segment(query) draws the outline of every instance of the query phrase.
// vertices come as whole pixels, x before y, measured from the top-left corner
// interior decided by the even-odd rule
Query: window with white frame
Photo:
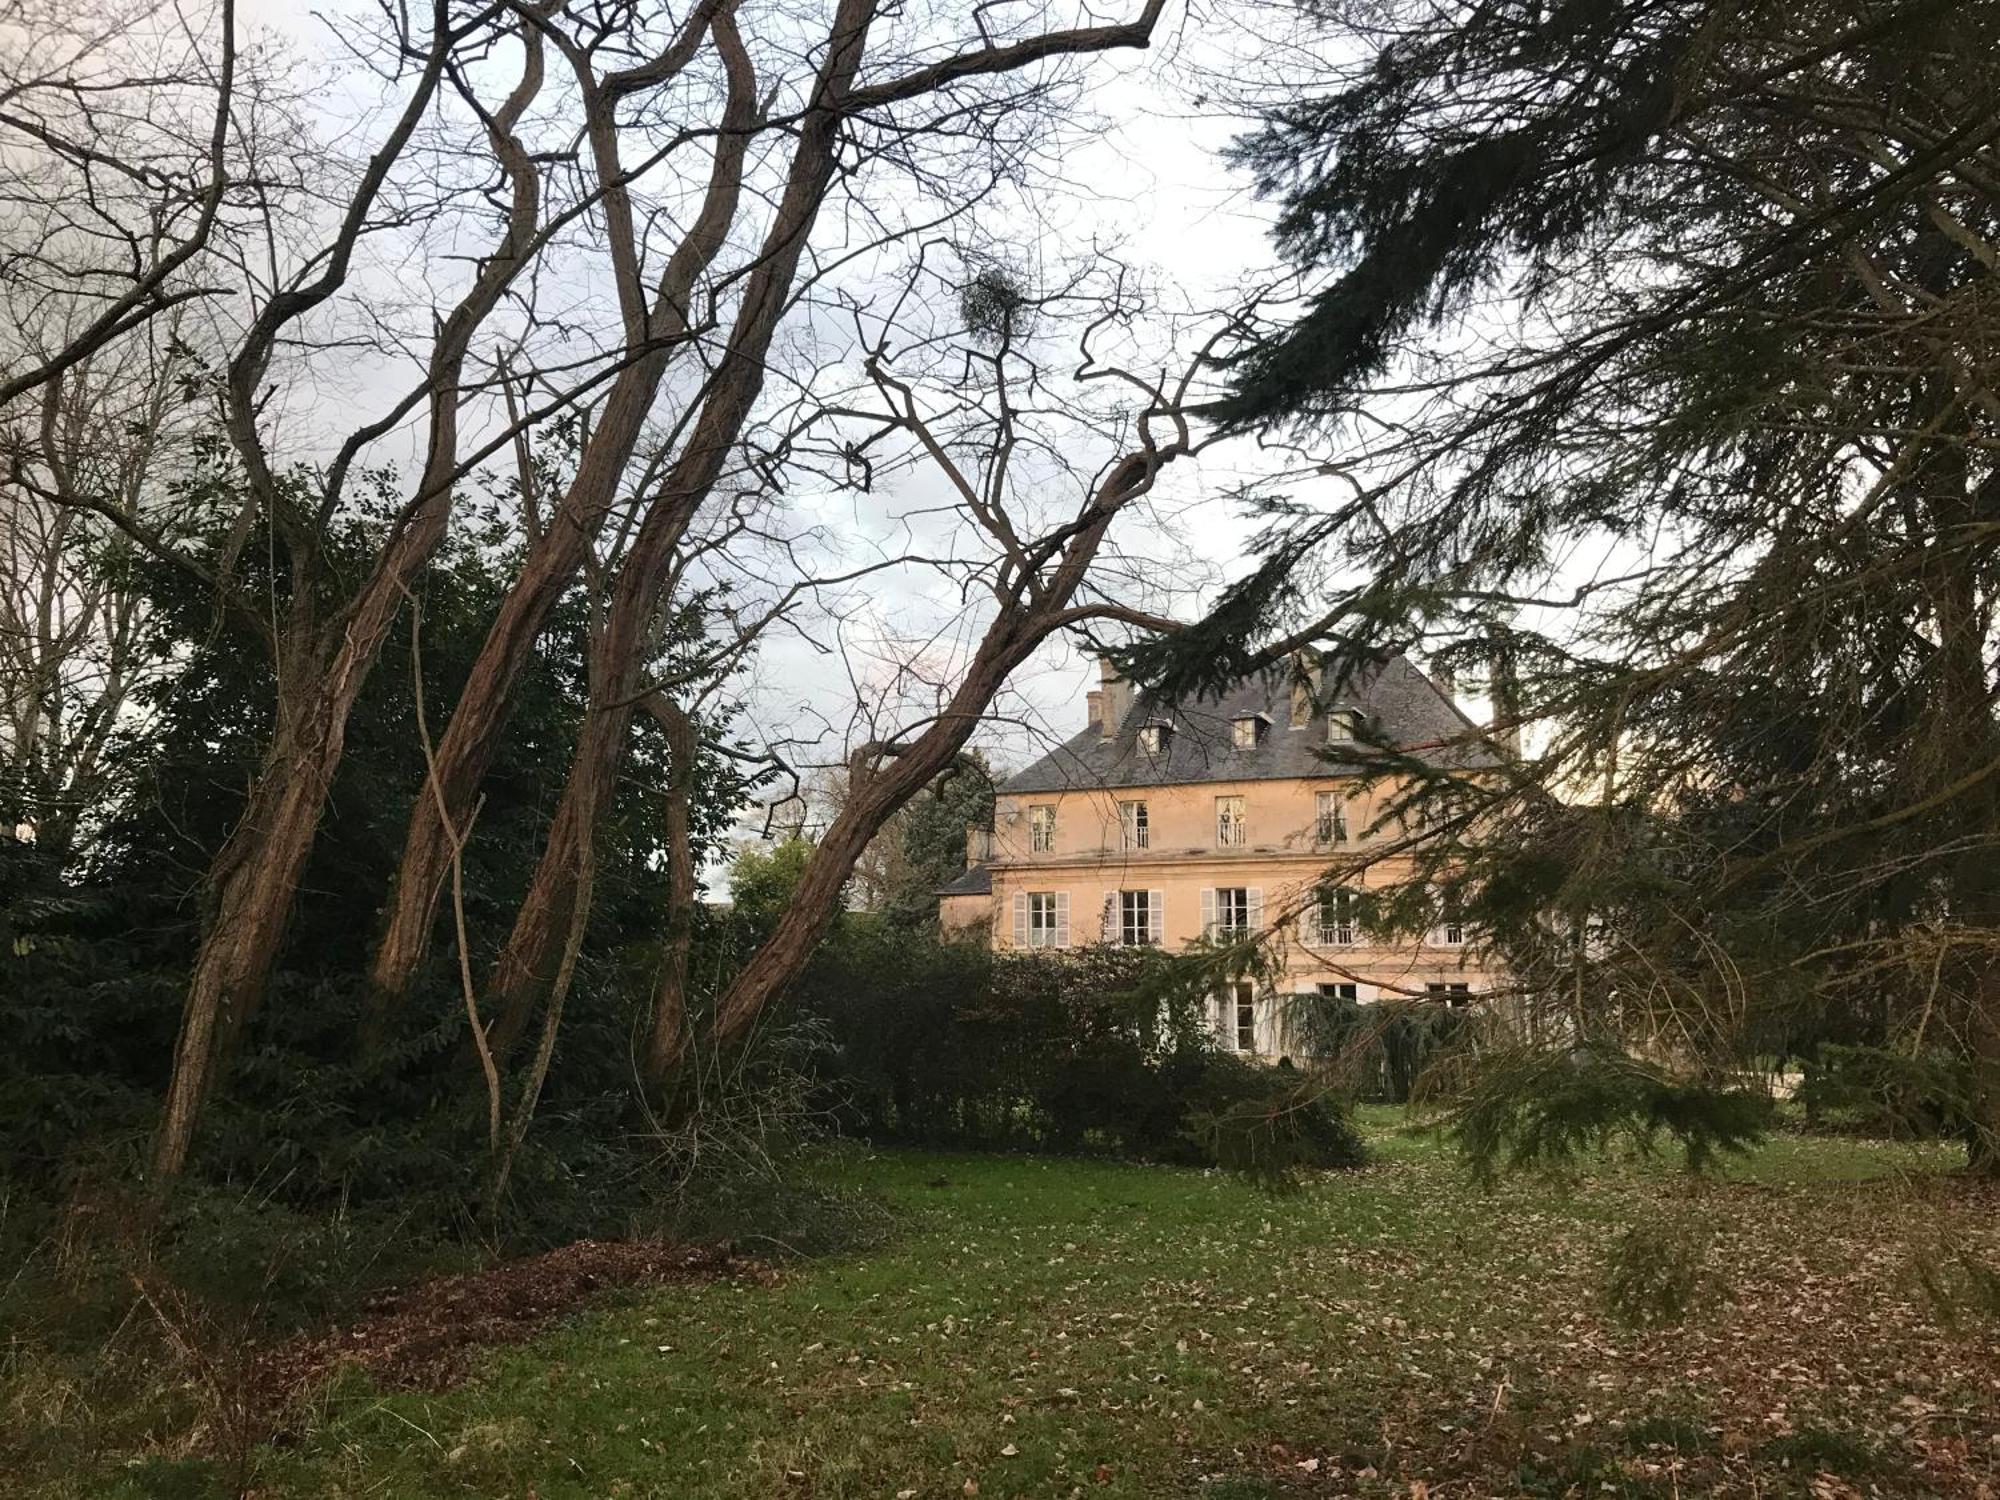
[[[1354,891],[1343,889],[1333,889],[1321,892],[1317,913],[1318,940],[1321,945],[1347,946],[1356,943],[1355,902]]]
[[[1052,804],[1038,804],[1029,806],[1030,836],[1030,847],[1033,852],[1048,852],[1054,849],[1056,818],[1056,807]]]
[[[1151,946],[1160,944],[1163,926],[1162,893],[1148,890],[1120,890],[1118,904],[1118,941],[1125,946]]]
[[[1027,899],[1028,943],[1029,947],[1042,948],[1065,946],[1063,902],[1059,892],[1030,892]]]
[[[1219,888],[1214,892],[1215,912],[1213,927],[1218,934],[1243,934],[1251,928],[1249,888]]]
[[[1238,847],[1247,843],[1247,823],[1245,809],[1245,799],[1241,796],[1220,796],[1215,799],[1217,847]]]
[[[1149,755],[1159,755],[1168,747],[1171,734],[1171,727],[1162,723],[1150,723],[1141,727],[1138,737],[1140,748]]]
[[[1125,849],[1141,849],[1149,847],[1150,829],[1147,803],[1141,799],[1119,802],[1122,842]]]
[[[1332,744],[1352,743],[1358,740],[1363,720],[1362,711],[1352,708],[1336,708],[1329,712],[1327,718],[1327,743]]]
[[[1342,844],[1348,841],[1348,831],[1345,796],[1340,791],[1321,791],[1316,793],[1315,842],[1323,846]]]
[[[1469,1004],[1471,997],[1470,983],[1458,982],[1430,982],[1426,984],[1427,998],[1441,1001],[1449,1006],[1455,1007]]]
[[[1243,1053],[1257,1052],[1255,989],[1250,982],[1236,982],[1227,986],[1218,1003],[1218,1037],[1226,1048]]]
[[[1318,995],[1322,998],[1359,1002],[1358,985],[1354,982],[1319,982],[1316,987]]]

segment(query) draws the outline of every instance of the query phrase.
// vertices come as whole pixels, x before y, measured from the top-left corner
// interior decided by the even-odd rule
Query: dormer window
[[[1330,711],[1327,717],[1327,744],[1350,744],[1358,741],[1363,723],[1362,711],[1354,708],[1337,708]]]
[[[1263,739],[1268,726],[1266,718],[1259,713],[1236,717],[1232,722],[1232,734],[1234,749],[1254,749]]]
[[[1158,755],[1164,752],[1170,743],[1172,730],[1170,725],[1156,721],[1147,723],[1140,728],[1138,738],[1140,748],[1149,755]]]

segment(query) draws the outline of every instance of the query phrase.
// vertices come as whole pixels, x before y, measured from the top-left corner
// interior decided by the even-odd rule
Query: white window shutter
[[[1056,892],[1055,897],[1055,919],[1056,925],[1054,945],[1059,948],[1066,948],[1070,946],[1070,900],[1068,892]]]
[[[1153,890],[1148,892],[1148,905],[1151,942],[1157,946],[1164,944],[1164,892],[1159,890]]]
[[[1262,930],[1263,924],[1261,888],[1249,888],[1247,892],[1247,918],[1250,931],[1254,933]]]
[[[1026,891],[1017,891],[1013,898],[1013,945],[1019,949],[1025,949],[1028,945],[1028,897]]]
[[[1216,894],[1213,888],[1203,888],[1200,894],[1201,904],[1201,930],[1203,938],[1212,938],[1215,932],[1216,920]]]

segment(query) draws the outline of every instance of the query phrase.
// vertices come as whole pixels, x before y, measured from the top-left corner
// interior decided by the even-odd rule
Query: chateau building
[[[1408,857],[1389,851],[1332,886],[1327,873],[1343,854],[1366,854],[1370,842],[1404,843],[1408,830],[1382,813],[1399,799],[1385,780],[1363,787],[1361,740],[1383,741],[1432,764],[1470,771],[1497,764],[1490,742],[1433,682],[1399,655],[1359,674],[1332,701],[1324,701],[1315,674],[1275,673],[1191,706],[1136,693],[1104,663],[1101,686],[1088,694],[1087,728],[999,787],[993,831],[968,831],[968,871],[940,892],[941,925],[949,932],[985,927],[995,949],[1062,948],[1097,942],[1179,948],[1207,936],[1272,930],[1283,959],[1282,978],[1268,992],[1243,982],[1215,999],[1218,1034],[1235,1050],[1271,1057],[1287,1051],[1281,995],[1316,991],[1368,1002],[1390,997],[1469,998],[1492,982],[1469,958],[1464,927],[1444,911],[1421,942],[1379,940],[1356,920],[1354,891],[1408,880]]]

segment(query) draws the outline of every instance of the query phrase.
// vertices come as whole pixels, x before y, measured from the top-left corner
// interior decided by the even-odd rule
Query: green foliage
[[[1651,1153],[1664,1133],[1682,1150],[1689,1171],[1706,1171],[1722,1152],[1743,1153],[1758,1143],[1769,1128],[1772,1111],[1766,1096],[1678,1080],[1658,1065],[1605,1049],[1579,1047],[1565,1053],[1515,1049],[1482,1057],[1466,1092],[1451,1113],[1449,1130],[1479,1175],[1490,1179],[1499,1168],[1566,1167],[1587,1151],[1602,1151],[1619,1141],[1642,1153]]]
[[[1280,1074],[1217,1051],[1198,967],[1151,949],[1107,947],[996,956],[978,944],[942,942],[868,914],[848,914],[816,957],[793,997],[797,1010],[822,1024],[830,1044],[822,1073],[844,1128],[877,1141],[1064,1152],[1102,1151],[1148,1161],[1227,1164],[1276,1183],[1297,1167],[1358,1165],[1361,1153],[1339,1103],[1320,1086],[1307,1099],[1297,1074]]]
[[[1987,1139],[1990,1127],[1982,1112],[1983,1093],[1977,1064],[1963,1053],[1942,1046],[1926,1048],[1916,1053],[1887,1046],[1831,1045],[1821,1049],[1799,1092],[1800,1101],[1812,1112],[1848,1111],[1863,1125],[1914,1138],[1959,1138],[1975,1161],[2000,1154],[2000,1144]]]
[[[1190,1115],[1188,1129],[1208,1157],[1218,1165],[1273,1193],[1296,1192],[1305,1171],[1365,1166],[1366,1154],[1361,1138],[1325,1089],[1286,1067],[1267,1071],[1238,1063],[1236,1070],[1218,1067],[1204,1081]]]
[[[880,909],[884,919],[897,925],[935,927],[938,907],[936,891],[965,870],[965,835],[969,826],[991,830],[996,784],[992,771],[982,755],[970,751],[906,806],[889,825],[900,845],[900,879],[885,894]]]
[[[1386,999],[1364,1005],[1358,1001],[1314,993],[1300,993],[1284,998],[1284,1027],[1298,1055],[1315,1069],[1332,1075],[1356,1098],[1406,1104],[1417,1094],[1419,1082],[1433,1065],[1447,1058],[1468,1032],[1465,1013],[1437,1003]]]
[[[31,1237],[74,1191],[102,1192],[136,1176],[173,1049],[185,981],[200,929],[203,877],[236,820],[271,728],[276,676],[263,644],[178,572],[147,571],[149,651],[177,665],[146,686],[143,718],[119,745],[125,796],[95,813],[87,842],[62,863],[35,847],[0,838],[0,1167],[18,1209],[7,1226]],[[269,1216],[279,1239],[305,1232],[289,1215],[390,1216],[415,1241],[459,1235],[484,1214],[485,1111],[448,934],[379,1049],[357,1046],[370,938],[422,779],[407,619],[360,697],[272,984],[240,1040],[206,1118],[188,1191],[190,1203],[243,1200]],[[503,1231],[529,1243],[621,1226],[631,1211],[632,1037],[645,1004],[665,891],[661,843],[664,737],[643,717],[633,726],[633,752],[599,832],[597,898],[561,1051],[502,1214]],[[565,599],[518,687],[516,710],[499,738],[466,854],[466,916],[478,974],[503,940],[540,848],[588,696],[582,673],[585,600]],[[434,709],[457,693],[512,573],[505,529],[473,505],[474,523],[437,557],[418,592],[424,689]],[[733,760],[713,750],[696,767],[696,861],[725,828],[745,789]],[[700,600],[662,624],[662,658],[671,662],[703,625]],[[382,517],[364,512],[335,541],[330,568],[366,553]],[[205,1240],[198,1225],[166,1224],[164,1245]],[[245,568],[264,568],[269,552],[260,543],[244,549]],[[257,586],[283,590],[286,579],[258,576]]]
[[[1711,1235],[1705,1226],[1685,1215],[1653,1219],[1630,1227],[1620,1236],[1607,1256],[1602,1291],[1607,1310],[1617,1321],[1637,1327],[1678,1325],[1717,1287],[1707,1264]]]
[[[1325,28],[1312,69],[1267,89],[1263,121],[1232,153],[1277,207],[1277,247],[1302,277],[1299,304],[1242,330],[1215,415],[1226,428],[1294,424],[1393,486],[1350,497],[1260,496],[1254,558],[1202,623],[1131,649],[1124,661],[1146,683],[1211,686],[1307,633],[1345,668],[1412,641],[1529,726],[1501,774],[1428,774],[1422,803],[1468,814],[1391,885],[1450,888],[1546,1045],[1610,1037],[1705,1077],[1775,1053],[1817,1072],[1823,1047],[1951,1052],[1876,1069],[1874,1106],[1964,1138],[1974,1167],[2000,1173],[2000,1044],[1990,1024],[2000,913],[2000,723],[1993,701],[2000,534],[1984,526],[2000,486],[1994,409],[1967,398],[1997,339],[1991,251],[2000,223],[1989,123],[2000,110],[2000,11],[1991,6],[1614,0],[1538,5],[1339,0],[1306,13]],[[1423,423],[1380,422],[1419,385],[1428,395]],[[1851,121],[1864,117],[1893,149],[1857,148]]]

